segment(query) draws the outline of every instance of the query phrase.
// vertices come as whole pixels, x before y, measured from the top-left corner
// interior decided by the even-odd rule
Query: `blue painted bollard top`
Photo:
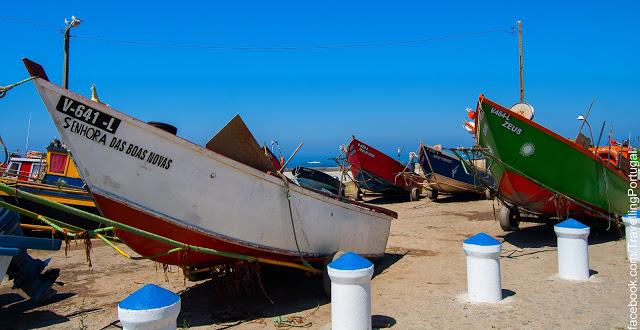
[[[492,246],[501,245],[500,241],[499,241],[487,234],[483,232],[481,232],[467,239],[462,243],[470,245],[487,246]]]
[[[180,300],[180,296],[168,290],[153,284],[148,284],[133,293],[118,304],[121,309],[132,310],[145,310],[163,308],[175,304]]]
[[[374,265],[370,261],[362,257],[357,254],[352,252],[348,252],[336,260],[330,263],[328,267],[338,270],[357,270],[366,269]]]
[[[556,227],[562,228],[581,229],[585,229],[589,228],[589,227],[578,221],[572,218],[569,219],[564,221],[556,225]]]

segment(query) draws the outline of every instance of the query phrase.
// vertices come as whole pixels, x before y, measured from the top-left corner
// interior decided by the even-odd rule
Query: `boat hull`
[[[437,151],[424,145],[420,145],[418,157],[422,169],[431,189],[437,190],[440,192],[451,194],[477,193],[484,194],[485,188],[482,181],[483,179],[487,185],[492,185],[492,179],[484,172],[478,170],[478,175],[466,172],[464,166],[460,160],[439,151]]]
[[[33,194],[51,201],[59,203],[79,209],[94,214],[100,214],[90,193],[84,190],[76,189],[59,188],[55,186],[39,183],[25,183],[7,180],[2,180],[3,183],[25,192]],[[96,223],[66,212],[58,210],[15,196],[9,196],[3,192],[0,192],[0,198],[6,202],[21,208],[26,209],[47,217],[58,220],[73,226],[88,230],[98,229],[101,225]],[[27,217],[23,217],[22,222],[42,225],[43,223]]]
[[[506,202],[530,212],[562,218],[571,217],[583,218],[588,217],[615,218],[627,213],[630,206],[627,191],[629,187],[629,179],[621,171],[614,168],[607,162],[570,140],[566,139],[534,122],[519,115],[481,96],[478,104],[476,120],[477,131],[476,136],[478,144],[491,158],[489,167],[492,175],[498,186],[498,193]]]
[[[421,189],[424,180],[402,164],[374,148],[354,138],[349,145],[347,149],[347,159],[356,184],[360,188],[374,193],[391,194],[409,194],[413,188]]]
[[[61,136],[73,154],[81,174],[94,196],[100,211],[109,218],[192,245],[221,246],[231,252],[258,254],[266,253],[276,259],[286,260],[301,255],[311,258],[321,258],[341,250],[348,250],[371,256],[383,256],[388,237],[391,217],[371,209],[341,202],[333,198],[285,182],[281,179],[204,148],[76,94],[41,79],[35,79],[36,86]],[[157,251],[167,251],[169,246],[135,235],[120,233],[124,242],[147,257]],[[213,257],[190,257],[185,265],[197,265],[215,262]],[[156,260],[182,265],[186,263],[171,257]],[[89,108],[95,115],[86,115]],[[222,246],[220,241],[231,244]]]

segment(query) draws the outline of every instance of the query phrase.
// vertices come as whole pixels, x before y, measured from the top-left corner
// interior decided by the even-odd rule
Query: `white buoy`
[[[348,252],[327,266],[328,274],[331,280],[331,322],[333,330],[339,330],[343,329],[354,330],[362,329],[371,330],[371,279],[374,271],[374,267],[372,263],[366,259],[352,252]]]
[[[637,217],[637,211],[634,211],[623,217],[622,219],[625,226],[625,236],[627,251],[627,257],[630,262],[636,262],[640,261],[640,223]]]
[[[148,284],[130,295],[118,304],[118,316],[124,330],[144,329],[155,330],[175,330],[177,327],[177,318],[181,308],[181,299],[177,294],[153,284]]]
[[[554,226],[554,230],[557,236],[558,261],[559,277],[570,280],[588,280],[589,276],[588,243],[588,238],[590,231],[589,227],[573,219],[569,219]]]
[[[499,241],[485,233],[479,233],[467,239],[463,243],[463,248],[467,257],[467,271],[468,299],[473,302],[478,302],[493,303],[502,300],[501,276],[500,271],[500,263],[499,258],[502,246]]]

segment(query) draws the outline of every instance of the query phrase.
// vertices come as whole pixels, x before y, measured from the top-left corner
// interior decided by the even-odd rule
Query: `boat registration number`
[[[111,133],[115,133],[122,120],[113,117],[100,111],[93,109],[90,107],[77,101],[70,99],[64,96],[61,96],[57,104],[56,109],[57,111],[77,119],[78,120]]]
[[[504,119],[502,126],[503,127],[512,132],[518,135],[522,134],[522,129],[509,121],[510,117],[508,114],[495,108],[492,108],[490,112],[494,115],[496,116]]]

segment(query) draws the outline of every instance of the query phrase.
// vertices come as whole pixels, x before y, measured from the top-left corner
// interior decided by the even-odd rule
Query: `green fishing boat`
[[[627,145],[626,149],[611,145],[606,156],[601,152],[603,148],[591,148],[590,143],[579,143],[561,136],[525,117],[493,102],[481,95],[479,99],[475,119],[475,133],[477,145],[487,157],[491,174],[495,180],[499,199],[503,202],[499,218],[502,228],[506,230],[515,230],[523,216],[539,222],[554,221],[571,217],[598,224],[608,224],[607,220],[617,220],[630,211],[631,203],[628,195],[630,187],[630,160],[637,160],[637,150]]]

